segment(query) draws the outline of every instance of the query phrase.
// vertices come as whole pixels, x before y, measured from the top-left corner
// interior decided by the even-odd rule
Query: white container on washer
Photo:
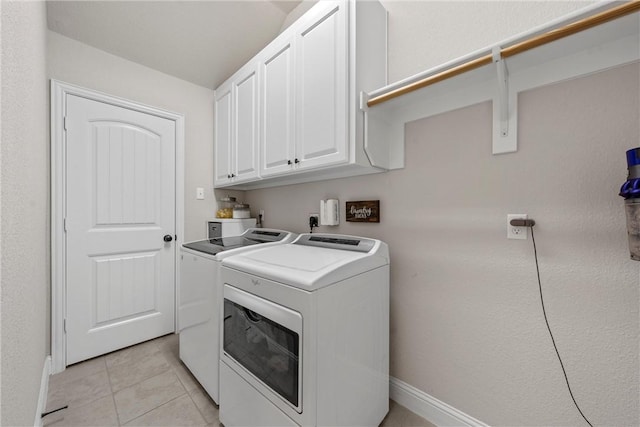
[[[246,219],[250,218],[250,212],[249,205],[247,204],[236,204],[233,209],[233,218],[236,219]]]
[[[242,234],[246,230],[256,226],[256,219],[254,218],[241,219],[233,218],[226,219],[216,218],[211,220],[207,221],[207,227],[206,234],[207,238],[215,238],[235,236]]]

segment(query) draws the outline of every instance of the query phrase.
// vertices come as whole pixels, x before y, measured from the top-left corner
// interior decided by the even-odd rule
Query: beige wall
[[[1,238],[0,244],[1,294],[0,304],[1,326],[0,424],[4,426],[33,425],[35,417],[43,367],[49,351],[47,344],[48,324],[49,255],[48,236],[48,113],[45,57],[46,39],[46,25],[45,6],[44,2],[12,2],[2,1],[1,40],[2,117],[0,170]]]
[[[113,55],[53,32],[48,31],[48,78],[55,79],[178,113],[185,115],[185,241],[204,238],[205,222],[215,212],[215,202],[212,188],[213,174],[213,91]],[[196,187],[203,187],[205,191],[205,200],[195,200]]]
[[[381,224],[341,223],[340,227],[320,227],[319,231],[369,236],[388,241],[391,251],[391,375],[490,425],[582,425],[583,421],[573,406],[542,316],[531,241],[506,240],[506,214],[527,213],[537,221],[535,232],[547,312],[576,398],[594,425],[639,425],[639,264],[629,259],[622,199],[617,194],[626,177],[625,150],[639,145],[640,72],[637,64],[522,93],[519,98],[519,152],[497,156],[491,155],[492,113],[489,102],[409,123],[406,128],[406,169],[376,175],[250,191],[245,196],[253,211],[265,209],[265,226],[307,232],[307,213],[317,212],[320,198],[339,198],[344,219],[344,201],[380,199]],[[466,29],[456,38],[461,45],[455,57],[512,35],[507,32],[484,37],[485,30],[494,31],[492,18],[483,8],[519,10],[509,23],[514,32],[541,23],[585,4],[542,2],[511,6],[503,2],[476,2],[472,9],[488,21],[460,14],[458,2],[384,2],[390,12],[390,75],[396,80],[432,66],[450,52],[439,34]],[[430,26],[416,25],[428,14]],[[496,25],[504,22],[504,15],[495,15]]]
[[[390,83],[397,81],[499,42],[513,36],[594,3],[596,1],[513,1],[509,0],[489,1],[420,1],[380,0],[388,11],[388,35],[389,75]]]

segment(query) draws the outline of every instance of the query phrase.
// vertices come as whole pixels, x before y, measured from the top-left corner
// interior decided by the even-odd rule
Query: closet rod
[[[633,0],[628,2],[550,31],[515,44],[501,49],[500,54],[502,58],[506,58],[574,34],[635,12],[640,11],[640,0]],[[489,53],[482,56],[424,78],[381,95],[370,98],[366,106],[371,107],[444,80],[483,66],[493,62],[493,54]]]

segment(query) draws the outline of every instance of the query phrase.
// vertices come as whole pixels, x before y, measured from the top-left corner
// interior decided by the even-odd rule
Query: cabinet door
[[[261,100],[262,104],[261,137],[262,146],[261,155],[261,174],[265,176],[288,172],[292,169],[295,156],[293,140],[294,132],[294,101],[293,48],[292,37],[263,52],[264,56],[260,62],[262,85]]]
[[[232,133],[232,96],[231,85],[227,85],[217,89],[215,95],[214,144],[215,167],[214,176],[214,186],[226,184],[231,181],[231,155]]]
[[[238,79],[234,81],[235,118],[234,135],[235,149],[232,153],[232,175],[234,182],[243,181],[258,176],[258,97],[258,82],[256,64],[254,63],[238,75]]]
[[[296,41],[297,46],[296,69],[297,86],[296,123],[296,156],[299,160],[299,168],[308,168],[340,163],[348,160],[347,115],[347,81],[348,77],[347,62],[347,6],[345,2],[337,1],[326,1],[323,8],[319,8],[298,31]]]

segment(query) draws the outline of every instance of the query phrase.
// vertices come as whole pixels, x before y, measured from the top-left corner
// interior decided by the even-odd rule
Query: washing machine
[[[259,245],[268,246],[291,242],[298,235],[287,231],[263,228],[249,228],[240,235],[207,239],[183,244],[181,248],[181,280],[178,294],[179,300],[178,321],[180,358],[214,401],[219,403],[219,356],[221,301],[222,288],[220,276],[220,263],[223,259],[250,249]]]
[[[226,427],[243,426],[378,426],[388,411],[389,385],[389,247],[382,241],[368,238],[330,234],[302,234],[294,241],[287,244],[250,250],[222,261],[223,301],[222,345],[220,351],[220,420]]]

